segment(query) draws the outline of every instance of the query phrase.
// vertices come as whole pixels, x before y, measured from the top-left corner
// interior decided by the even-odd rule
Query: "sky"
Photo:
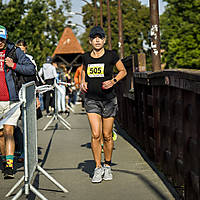
[[[72,12],[76,12],[81,13],[82,11],[82,6],[83,6],[87,3],[82,0],[71,0],[72,6],[71,12],[72,10]],[[78,35],[82,34],[84,32],[84,28],[80,27],[83,26],[82,20],[82,16],[80,15],[73,15],[73,18],[71,20],[73,24],[78,24],[82,26],[78,26],[78,28],[80,32]],[[159,4],[159,14],[162,14],[164,11],[164,7],[166,4],[167,3],[162,1],[164,0],[158,0]],[[149,0],[138,0],[143,4],[149,6]],[[58,3],[62,0],[57,0],[57,4]],[[86,1],[90,2],[92,1],[88,0]]]

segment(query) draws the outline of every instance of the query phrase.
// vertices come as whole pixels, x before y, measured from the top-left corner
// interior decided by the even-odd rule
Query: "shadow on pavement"
[[[95,164],[94,160],[85,160],[84,162],[80,163],[79,163],[77,168],[82,170],[84,172],[88,174],[89,174],[90,178],[92,177],[93,173],[94,170],[96,165]]]
[[[152,191],[154,191],[154,193],[158,195],[162,200],[168,200],[162,193],[162,191],[159,191],[159,190],[156,185],[153,184],[152,181],[150,181],[143,175],[139,173],[132,172],[127,170],[117,169],[112,169],[112,171],[122,173],[124,173],[136,176],[143,182],[147,185],[147,187],[151,188]]]
[[[147,155],[135,141],[134,139],[129,136],[123,128],[121,128],[118,121],[116,119],[115,121],[115,127],[117,130],[117,134],[118,134],[130,144],[138,151],[143,158],[148,164],[152,169],[159,177],[168,189],[172,195],[173,195],[176,200],[180,200],[181,199],[180,196],[175,189],[167,179],[163,173],[159,171],[155,164],[151,161]],[[145,177],[141,175],[140,174],[140,178],[143,178],[145,181]],[[149,184],[150,187],[153,184]],[[165,198],[163,199],[165,200]]]
[[[51,137],[48,145],[46,151],[42,160],[41,159],[37,162],[39,162],[40,160],[41,164],[40,166],[43,168],[44,164],[45,164],[50,150],[54,135],[58,127],[58,126],[57,122],[56,124]],[[40,174],[38,171],[33,181],[33,184],[32,185],[38,190],[40,189],[41,191],[41,188],[39,188],[39,182]],[[32,193],[31,191],[27,198],[29,200],[34,200],[36,198],[36,194]],[[56,192],[60,192],[60,190],[55,190]],[[49,191],[49,189],[44,189],[47,190]]]
[[[81,147],[85,147],[89,149],[91,149],[91,142],[87,142],[89,143],[82,144]]]

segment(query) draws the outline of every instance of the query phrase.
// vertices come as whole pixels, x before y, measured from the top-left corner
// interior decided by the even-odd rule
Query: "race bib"
[[[88,64],[87,73],[87,74],[90,78],[95,77],[104,77],[104,64]]]

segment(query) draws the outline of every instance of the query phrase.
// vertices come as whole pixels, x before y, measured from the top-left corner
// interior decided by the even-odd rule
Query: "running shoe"
[[[104,149],[103,148],[104,144],[101,144],[101,149],[102,147],[101,152],[102,153],[104,153]]]
[[[23,153],[17,158],[17,162],[20,163],[24,163],[24,153]]]
[[[114,128],[112,131],[113,142],[114,141],[118,140],[117,139],[117,134]]]
[[[102,177],[104,173],[104,168],[102,167],[99,168],[98,166],[96,169],[95,167],[94,174],[92,179],[92,183],[100,183],[102,181]]]
[[[6,167],[4,170],[4,179],[14,179],[14,169],[10,167]]]
[[[53,116],[49,113],[48,112],[46,116],[49,118]]]
[[[66,115],[66,117],[69,117],[70,113],[71,112],[67,110],[64,112]]]
[[[103,169],[104,167],[104,173],[103,180],[107,181],[112,180],[113,176],[112,175],[111,167],[106,165],[104,165]]]

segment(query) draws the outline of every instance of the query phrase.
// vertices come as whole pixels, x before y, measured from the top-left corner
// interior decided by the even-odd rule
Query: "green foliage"
[[[161,46],[165,51],[163,58],[163,62],[166,62],[168,68],[188,68],[199,69],[200,67],[200,8],[200,0],[166,0],[168,3],[166,10],[162,16],[160,21],[161,27],[161,42],[162,42]]]
[[[143,42],[144,40],[148,41],[148,33],[150,26],[149,8],[143,5],[137,0],[128,0],[124,1],[121,1],[122,5],[121,5],[123,21],[123,28],[124,50],[124,57],[131,55],[132,53],[136,53],[143,48]],[[81,8],[84,15],[83,22],[86,27],[86,31],[81,38],[81,42],[83,47],[87,52],[91,48],[88,42],[88,37],[90,29],[94,26],[95,19],[94,18],[95,14],[94,5],[94,0],[91,0],[92,4],[87,4]],[[112,43],[112,48],[116,50],[118,49],[118,18],[117,7],[118,9],[117,1],[110,0],[111,25]],[[106,0],[103,0],[103,26],[106,33],[107,33],[107,7]],[[98,24],[100,24],[100,14],[99,1],[97,0],[97,12]],[[104,47],[108,48],[107,43]]]
[[[36,0],[28,2],[24,0],[10,0],[9,2],[4,4],[0,0],[0,11],[1,25],[3,25],[7,28],[8,32],[8,39],[13,42],[15,42],[19,39],[23,39],[27,42],[28,46],[28,54],[30,54],[34,57],[39,69],[46,59],[48,55],[52,55],[54,51],[64,29],[66,25],[65,23],[68,18],[64,15],[64,11],[70,11],[71,7],[71,3],[70,0],[63,0],[61,5],[58,7],[55,0]]]

